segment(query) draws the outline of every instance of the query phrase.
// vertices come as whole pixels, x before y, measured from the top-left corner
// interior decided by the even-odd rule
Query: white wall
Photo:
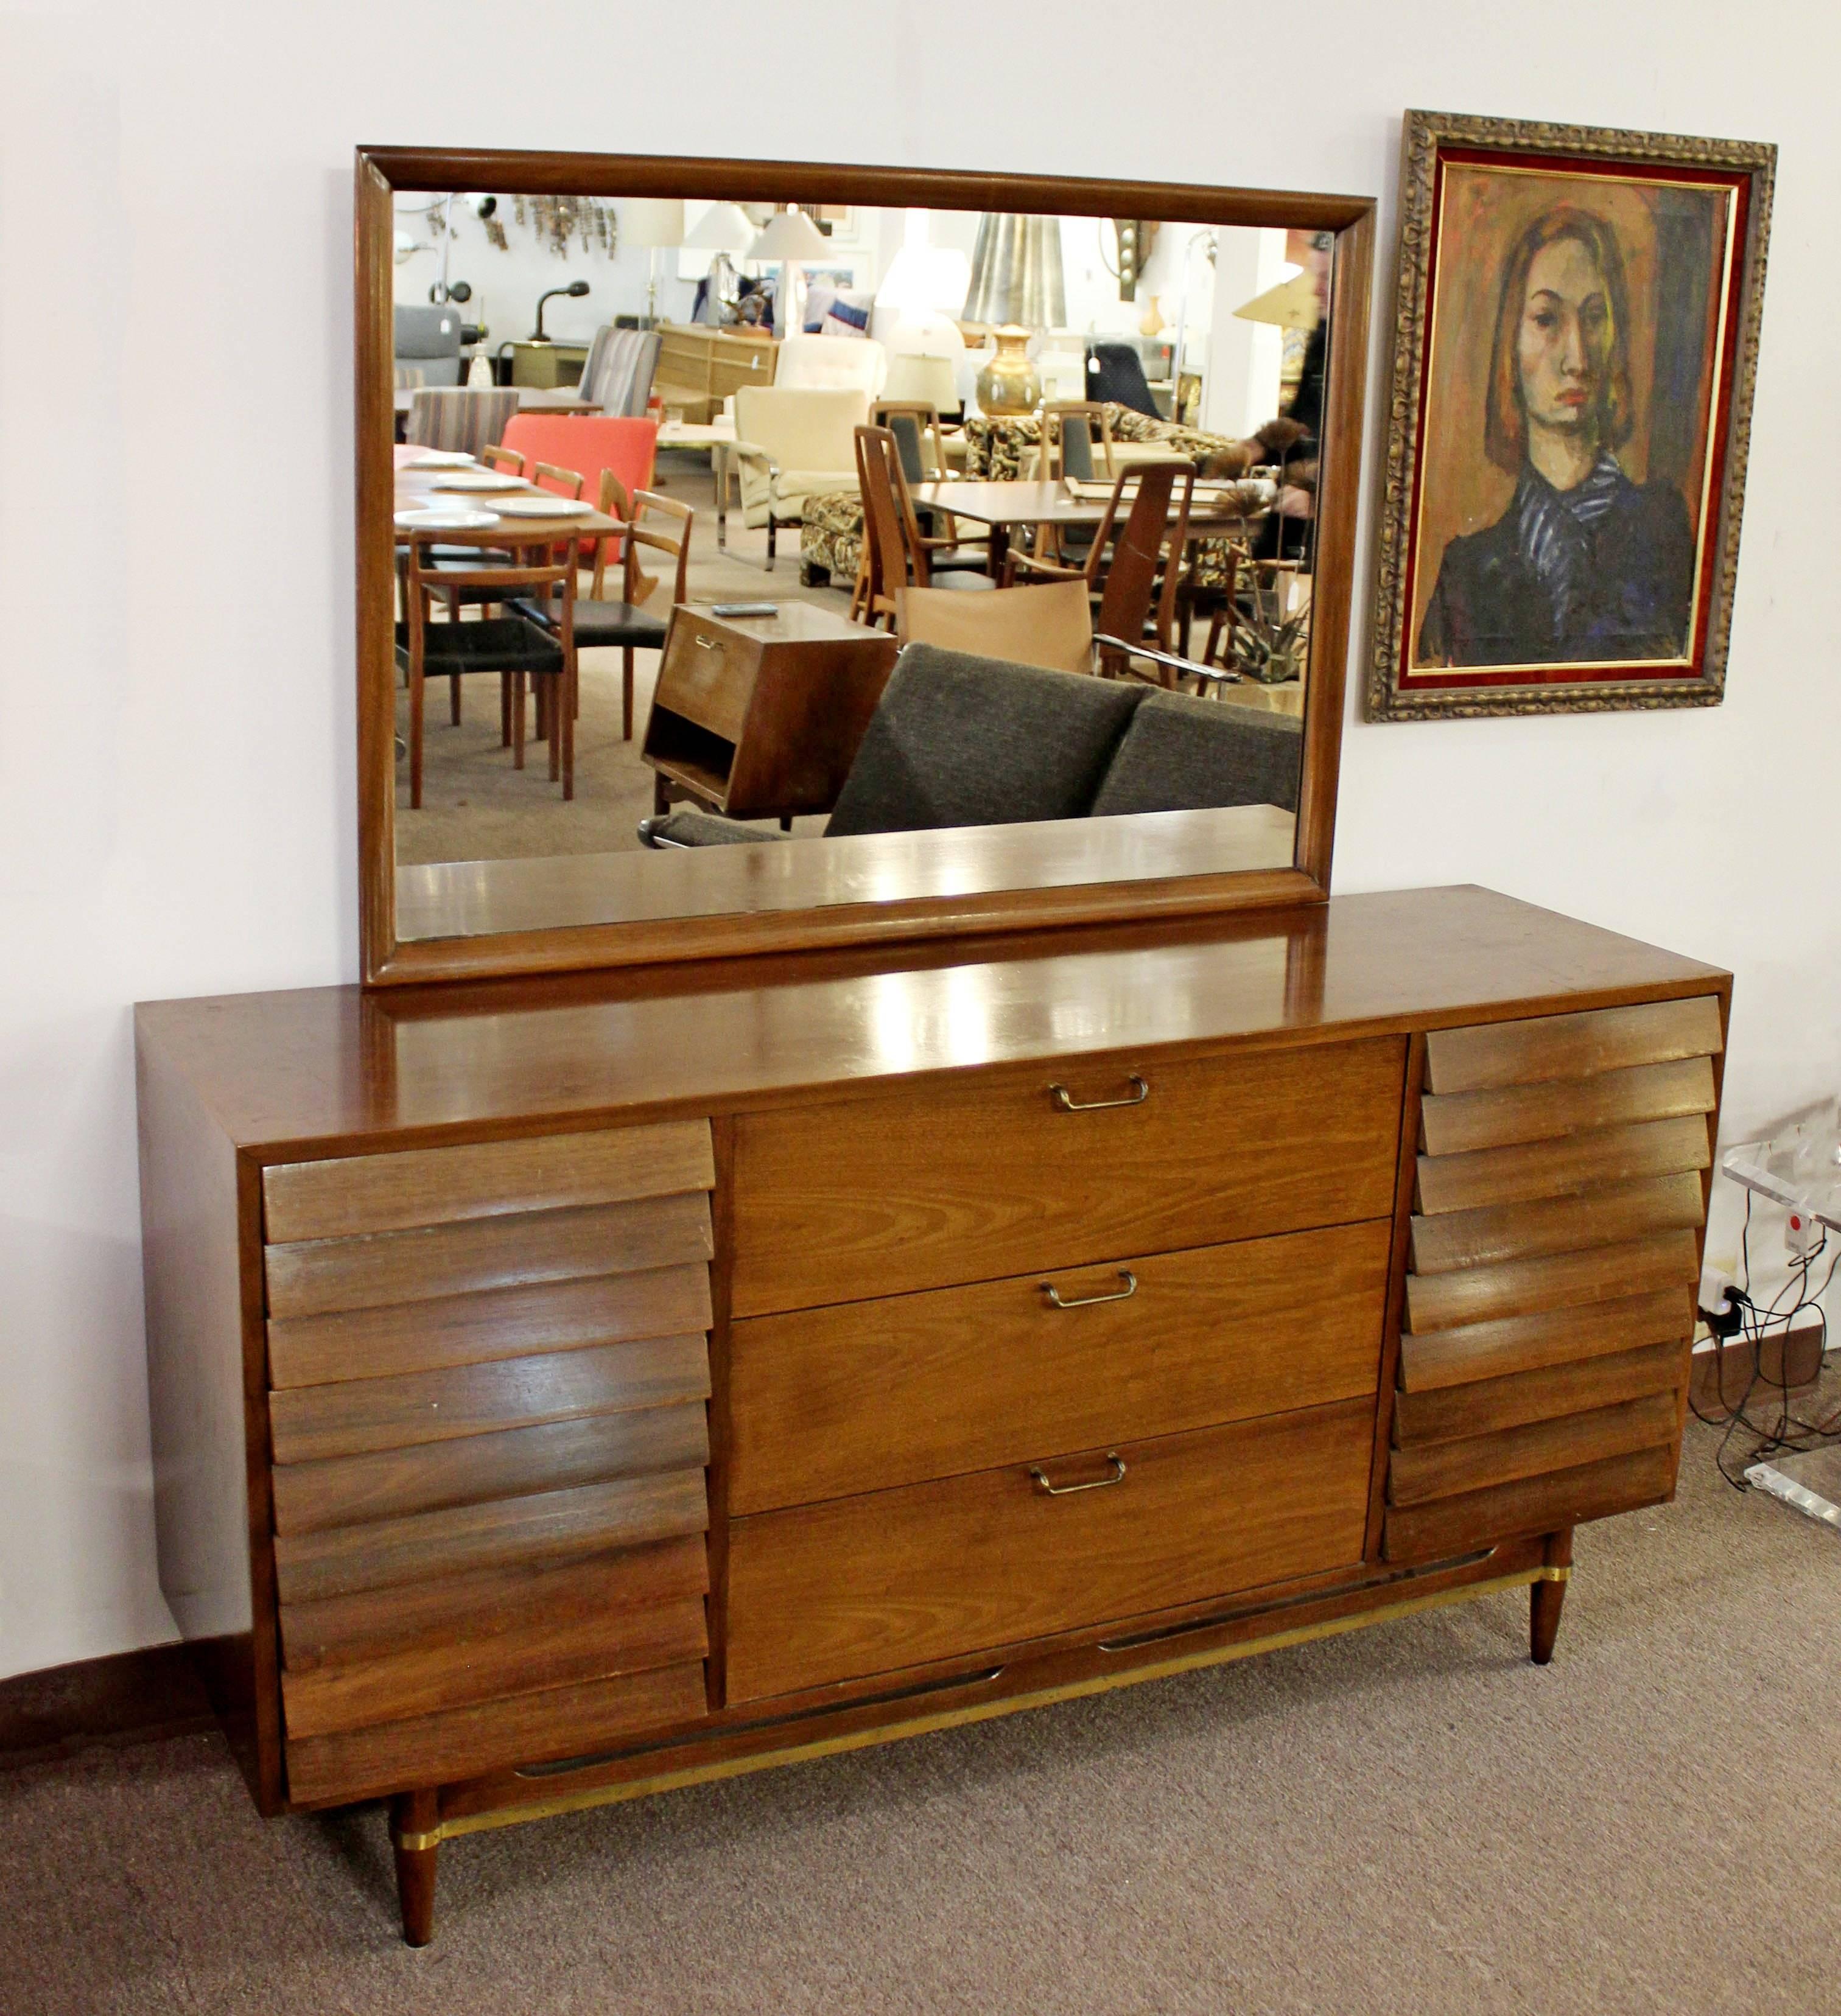
[[[1681,0],[1659,34],[1652,9],[1555,0],[1529,24],[1462,0],[1326,1],[1308,15],[1308,90],[1248,93],[1245,79],[1296,70],[1299,17],[1174,0],[1158,44],[1182,57],[1133,117],[1133,93],[1094,95],[1091,55],[1116,29],[1116,9],[1087,0],[1032,52],[1029,88],[914,9],[802,0],[798,34],[762,38],[753,11],[694,0],[670,12],[571,5],[526,28],[497,0],[322,0],[312,9],[110,3],[10,12],[0,27],[0,1673],[98,1654],[168,1636],[150,1537],[128,1003],[138,998],[350,980],[355,970],[351,463],[351,153],[355,142],[690,153],[728,143],[751,153],[1378,192],[1390,250],[1401,108],[1417,105],[1779,140],[1783,149],[1728,704],[1715,711],[1456,725],[1367,726],[1350,707],[1338,851],[1340,891],[1475,880],[1737,968],[1728,1131],[1736,1139],[1841,1078],[1841,935],[1834,895],[1841,693],[1832,616],[1841,408],[1832,354],[1841,293],[1830,228],[1841,141],[1830,103],[1837,17],[1802,0],[1757,0],[1738,36],[1728,6]],[[1376,369],[1369,450],[1378,450],[1384,402]],[[562,45],[517,59],[526,34]]]
[[[579,232],[572,236],[566,256],[553,251],[547,234],[539,235],[528,210],[525,225],[517,222],[514,199],[502,196],[493,221],[503,227],[506,249],[495,246],[467,200],[455,202],[449,267],[449,283],[466,280],[474,292],[461,311],[468,322],[484,322],[490,331],[487,348],[495,353],[504,340],[528,338],[534,329],[537,301],[544,293],[584,279],[592,289],[587,297],[553,299],[545,309],[545,333],[555,340],[587,343],[598,328],[621,314],[645,314],[651,254],[617,230],[615,250],[611,257],[595,237],[585,249]],[[397,229],[414,238],[420,250],[398,262],[394,272],[395,300],[403,305],[427,304],[431,284],[440,278],[442,239],[424,213],[432,198],[406,192],[398,199]],[[697,283],[678,278],[678,254],[668,248],[658,254],[658,313],[665,319],[687,321],[694,303]],[[621,223],[623,206],[615,203],[616,223]]]

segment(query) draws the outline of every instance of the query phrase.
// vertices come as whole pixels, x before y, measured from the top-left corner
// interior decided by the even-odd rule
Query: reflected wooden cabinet
[[[468,1831],[1138,1682],[1462,1596],[1529,1588],[1533,1656],[1549,1655],[1576,1524],[1670,1497],[1677,1461],[1728,981],[1717,971],[1473,890],[1350,899],[1249,924],[908,962],[860,957],[721,985],[620,977],[471,990],[453,1003],[340,990],[143,1007],[139,1021],[150,1323],[163,1582],[187,1635],[199,1642],[265,1812],[391,1795],[408,1936],[429,1936],[438,1844]]]
[[[685,421],[699,425],[710,422],[734,391],[746,385],[771,385],[774,381],[779,343],[770,336],[732,329],[664,324],[653,387],[666,410],[680,412]]]
[[[866,628],[814,605],[790,601],[765,617],[717,617],[708,607],[686,604],[674,610],[642,747],[643,759],[654,772],[654,811],[665,813],[676,798],[740,819],[826,813],[832,810],[894,664],[898,647],[892,635]]]

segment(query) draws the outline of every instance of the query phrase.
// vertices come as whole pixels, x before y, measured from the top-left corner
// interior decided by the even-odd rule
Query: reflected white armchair
[[[776,387],[860,390],[867,400],[881,394],[887,373],[887,355],[883,345],[872,338],[801,333],[787,336],[779,345],[774,383]]]
[[[751,528],[767,527],[769,571],[775,564],[777,527],[800,521],[804,498],[820,492],[858,491],[853,430],[866,420],[870,395],[859,390],[783,386],[769,387],[743,387],[735,394],[737,440],[727,455],[739,477],[744,524]],[[726,545],[726,483],[719,488],[718,545]],[[840,339],[839,347],[862,347]]]

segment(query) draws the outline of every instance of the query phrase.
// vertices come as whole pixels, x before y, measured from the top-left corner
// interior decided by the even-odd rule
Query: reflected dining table
[[[1108,508],[1105,499],[1075,497],[1059,480],[949,480],[920,482],[910,486],[916,510],[941,511],[990,527],[990,574],[1001,579],[1013,527],[1097,529]],[[1252,531],[1266,516],[1263,510],[1248,513],[1223,499],[1209,496],[1198,488],[1189,511],[1188,540]]]

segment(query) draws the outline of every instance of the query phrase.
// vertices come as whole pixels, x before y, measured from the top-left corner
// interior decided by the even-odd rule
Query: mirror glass
[[[834,902],[1056,878],[1056,828],[1108,834],[1112,873],[1134,877],[1292,867],[1310,671],[1312,595],[1334,240],[1330,232],[1125,218],[735,201],[398,191],[393,195],[396,936],[400,940],[766,906],[821,868]],[[1065,848],[1064,880],[1096,880],[1091,855]]]

